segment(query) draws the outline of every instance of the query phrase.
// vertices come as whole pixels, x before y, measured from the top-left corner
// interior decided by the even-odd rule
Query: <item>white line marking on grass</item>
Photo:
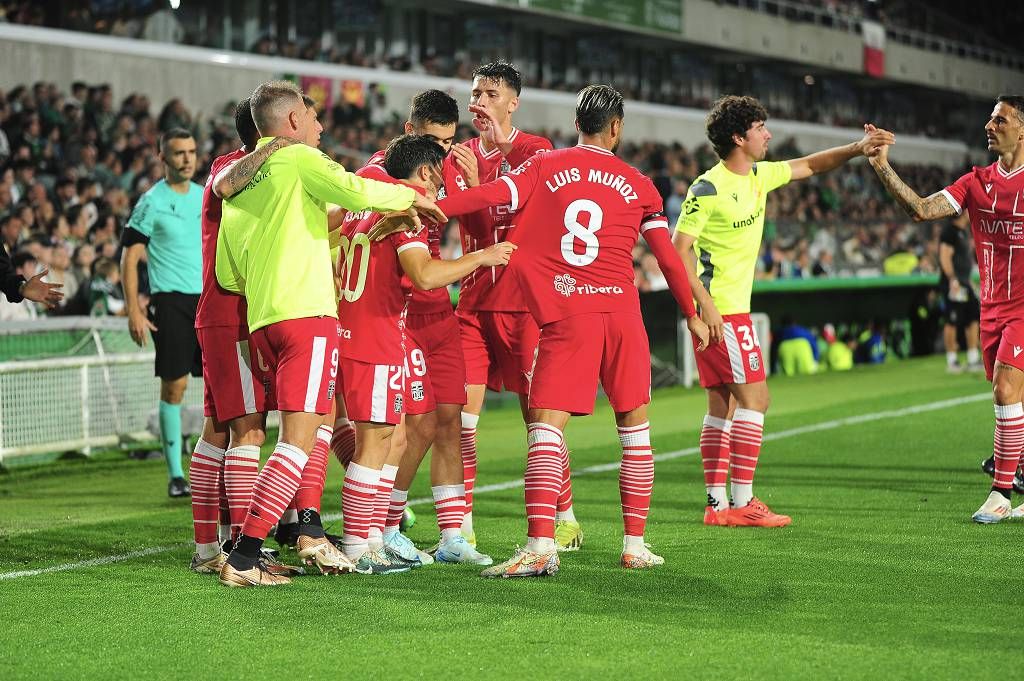
[[[985,392],[974,395],[938,401],[899,409],[856,415],[765,434],[763,439],[767,442],[849,426],[931,412],[985,400],[991,400],[991,392]],[[33,570],[0,573],[0,580],[4,580],[103,565],[170,551],[189,545],[155,547],[133,552]],[[474,495],[524,487],[524,480],[521,478],[500,483],[480,486],[474,489]],[[574,477],[614,471],[621,466],[617,461],[580,468],[572,473]],[[665,461],[693,455],[699,452],[699,447],[692,447],[655,455],[655,461]],[[425,497],[408,501],[410,506],[420,506],[434,503],[432,498]],[[330,522],[342,519],[340,513],[322,515],[322,520]]]
[[[31,570],[0,573],[0,580],[14,579],[24,577],[30,577],[48,573],[71,570],[108,564],[170,551],[185,545],[155,547],[127,553],[102,557],[79,562]]]

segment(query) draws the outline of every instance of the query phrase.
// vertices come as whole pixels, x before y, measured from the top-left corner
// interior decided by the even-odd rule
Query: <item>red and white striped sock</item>
[[[562,440],[562,432],[548,424],[536,422],[528,424],[528,452],[525,479],[525,496],[528,526],[529,550],[544,552],[554,549],[554,523],[558,496],[561,492],[563,475],[560,451]]]
[[[377,487],[377,494],[374,504],[374,508],[368,537],[370,550],[380,549],[383,545],[383,533],[387,518],[390,505],[391,493],[394,487],[395,479],[398,470],[397,466],[386,464],[381,469]]]
[[[462,412],[461,419],[461,428],[460,443],[464,474],[465,498],[465,514],[462,529],[465,534],[473,534],[472,518],[473,504],[473,493],[477,470],[477,458],[476,437],[479,415]]]
[[[441,533],[442,542],[460,534],[465,510],[465,485],[440,485],[431,487],[437,518],[437,522]]]
[[[992,489],[1008,496],[1012,489],[1013,479],[1020,461],[1024,440],[1024,406],[1020,402],[1008,405],[994,405],[995,415],[994,448],[995,473]]]
[[[390,498],[390,502],[387,513],[387,518],[384,529],[384,534],[387,535],[400,530],[400,526],[408,500],[408,490],[401,490],[394,488],[391,493]]]
[[[294,497],[302,478],[302,471],[308,460],[307,454],[299,448],[288,443],[278,442],[273,453],[258,475],[253,488],[252,497],[242,529],[242,534],[252,538],[265,539],[271,529],[281,518],[289,503]]]
[[[722,510],[728,508],[727,482],[730,456],[730,437],[731,421],[707,415],[705,415],[700,436],[700,451],[702,460],[707,497],[707,504],[717,510]]]
[[[370,527],[373,518],[381,472],[352,462],[347,466],[342,492],[343,528],[343,550],[350,559],[357,559],[368,550],[368,542]]]
[[[569,453],[566,443],[563,436],[560,446],[560,457],[562,469],[562,482],[561,489],[556,504],[556,521],[576,521],[573,506],[573,499]]]
[[[618,427],[618,434],[622,450],[622,459],[619,478],[619,488],[625,535],[629,537],[643,537],[650,506],[650,502],[654,479],[654,462],[650,439],[650,428],[648,422],[636,426]]]
[[[745,507],[753,497],[752,485],[762,443],[764,418],[764,413],[737,407],[735,411],[729,435],[731,448],[730,465],[732,504],[735,508]]]
[[[225,456],[224,477],[230,517],[232,541],[238,536],[252,497],[253,488],[259,472],[260,448],[253,445],[244,445],[227,449]]]
[[[347,468],[354,455],[356,443],[356,431],[350,420],[344,416],[335,421],[330,447],[332,452],[344,468]]]
[[[303,470],[302,480],[296,494],[294,506],[297,510],[314,509],[319,513],[321,508],[321,502],[325,481],[327,463],[333,429],[329,426],[321,425],[317,431],[313,448],[309,456],[309,460]]]
[[[220,488],[225,452],[200,438],[197,442],[189,466],[189,477],[192,488],[191,501],[196,549],[200,557],[204,559],[211,558],[219,553],[218,528],[220,513]]]

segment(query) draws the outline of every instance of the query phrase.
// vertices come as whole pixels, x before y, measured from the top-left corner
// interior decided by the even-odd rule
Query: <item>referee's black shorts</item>
[[[980,302],[972,289],[968,288],[968,298],[964,301],[953,301],[949,299],[948,291],[944,293],[944,299],[946,314],[946,324],[960,328],[965,328],[971,324],[980,321]]]
[[[196,312],[200,295],[172,292],[152,294],[148,308],[149,319],[158,329],[152,333],[156,353],[155,366],[155,375],[165,380],[175,380],[190,374],[197,377],[202,376],[202,366],[201,353],[195,328]]]

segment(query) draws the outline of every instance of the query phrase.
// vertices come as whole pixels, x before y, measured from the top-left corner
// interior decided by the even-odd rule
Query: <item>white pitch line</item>
[[[12,579],[35,576],[48,573],[71,570],[108,564],[170,551],[185,545],[153,547],[147,549],[121,554],[96,558],[79,562],[66,564],[39,569],[0,573],[0,580]]]
[[[892,410],[857,415],[769,433],[764,436],[764,441],[775,441],[809,433],[825,431],[843,427],[925,413],[985,400],[991,400],[991,392],[985,392],[974,395],[944,400]],[[6,580],[109,564],[170,551],[190,544],[154,547],[137,551],[39,569],[0,573],[0,580]],[[521,478],[504,482],[474,488],[474,495],[523,487],[525,481]],[[574,477],[589,475],[617,470],[621,465],[617,461],[585,467],[572,472]],[[665,461],[693,455],[699,452],[699,447],[692,447],[655,455],[655,461]],[[409,506],[433,505],[433,498],[424,497],[410,500]],[[322,520],[330,522],[342,519],[340,513],[322,515]]]

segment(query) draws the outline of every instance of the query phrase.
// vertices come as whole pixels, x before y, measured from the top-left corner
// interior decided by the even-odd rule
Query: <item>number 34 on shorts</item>
[[[704,388],[733,384],[747,384],[761,382],[767,378],[759,340],[749,314],[723,315],[723,340],[702,352],[696,352],[696,361],[701,384]]]

